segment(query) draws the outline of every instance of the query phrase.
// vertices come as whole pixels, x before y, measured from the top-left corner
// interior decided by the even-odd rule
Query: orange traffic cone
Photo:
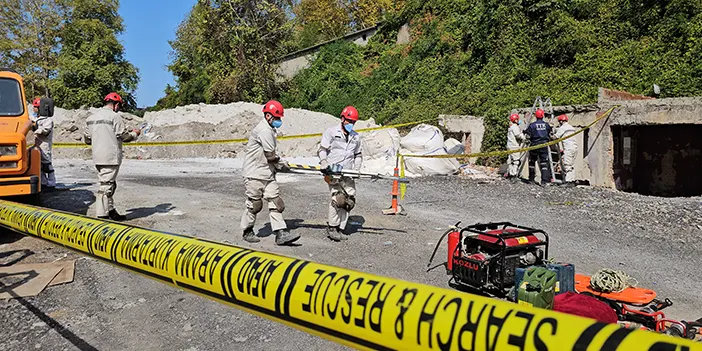
[[[391,194],[392,196],[391,207],[382,211],[383,215],[398,215],[396,214],[404,215],[406,214],[402,206],[398,204],[399,187],[399,183],[396,178],[393,182]],[[397,164],[394,170],[394,177],[399,177],[399,170]]]

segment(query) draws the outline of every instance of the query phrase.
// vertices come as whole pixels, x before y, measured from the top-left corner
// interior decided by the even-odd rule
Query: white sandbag
[[[421,176],[442,175],[449,175],[457,173],[460,165],[456,159],[438,158],[421,158],[405,157],[405,169],[415,175]],[[405,149],[401,149],[401,153],[406,154],[437,155],[447,155],[443,147],[432,152],[419,153],[417,152],[411,152]]]
[[[446,150],[448,154],[461,154],[465,153],[465,145],[463,144],[459,141],[453,138],[448,138],[444,143],[444,147]]]
[[[399,145],[404,149],[408,150],[411,152],[426,152],[444,148],[443,135],[439,129],[433,126],[425,124],[420,124],[411,129],[409,134],[402,138]]]
[[[396,155],[399,149],[400,137],[399,133],[396,128],[387,129],[369,132],[361,134],[363,159],[363,165],[361,171],[369,173],[377,173],[387,175],[393,175],[396,162]]]
[[[409,134],[400,140],[401,154],[432,155],[446,155],[447,153],[444,147],[443,135],[439,129],[433,126],[425,124],[420,124],[412,129]],[[405,159],[406,170],[413,174],[418,176],[441,175],[449,175],[457,172],[460,165],[456,159],[430,158],[415,158],[409,157]]]
[[[363,155],[364,159],[384,158],[389,157],[394,158],[398,150],[399,150],[400,138],[399,132],[395,128],[391,128],[364,133],[361,135]]]

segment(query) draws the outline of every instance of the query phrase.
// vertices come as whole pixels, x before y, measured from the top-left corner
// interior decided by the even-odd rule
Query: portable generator
[[[455,283],[492,295],[504,297],[514,285],[515,279],[515,269],[522,267],[526,267],[543,264],[548,257],[549,236],[542,230],[517,225],[507,222],[497,222],[495,223],[477,224],[458,229],[458,224],[442,235],[430,260],[430,264],[443,238],[448,235],[448,254],[446,266],[447,272]]]

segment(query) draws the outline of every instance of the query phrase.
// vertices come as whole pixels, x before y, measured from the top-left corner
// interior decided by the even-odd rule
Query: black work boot
[[[109,211],[108,215],[111,220],[116,221],[122,221],[126,220],[126,216],[118,213],[115,209],[113,209]]]
[[[300,235],[296,233],[291,232],[287,229],[282,229],[275,231],[276,235],[276,245],[282,246],[283,245],[287,245],[292,243],[296,241],[300,238]]]
[[[336,227],[336,231],[338,232],[340,240],[348,240],[348,235],[343,231],[345,230],[338,228],[340,227]]]
[[[327,226],[327,236],[332,240],[336,242],[343,240],[342,237],[343,236],[341,232],[340,231],[338,226]]]
[[[248,242],[253,243],[261,242],[260,241],[260,240],[255,234],[253,230],[253,227],[248,227],[250,228],[246,228],[243,232],[243,239]]]

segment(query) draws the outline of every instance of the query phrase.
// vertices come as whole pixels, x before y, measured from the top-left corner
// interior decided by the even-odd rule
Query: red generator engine
[[[478,224],[462,228],[456,227],[443,235],[448,235],[448,258],[446,266],[448,274],[452,275],[452,279],[459,287],[464,286],[492,295],[504,297],[514,285],[515,279],[515,272],[517,268],[543,264],[548,257],[548,235],[542,230],[520,226],[507,222]]]

